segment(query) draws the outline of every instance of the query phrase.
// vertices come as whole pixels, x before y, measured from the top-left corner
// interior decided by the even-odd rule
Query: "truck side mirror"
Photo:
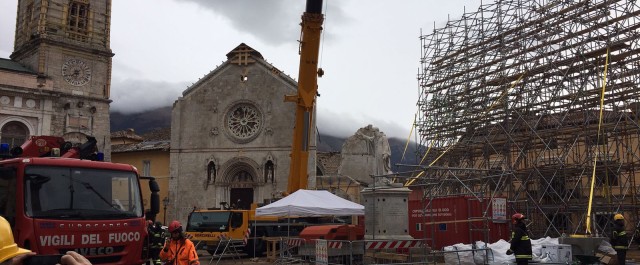
[[[149,188],[152,193],[155,192],[159,192],[160,190],[159,185],[155,179],[156,178],[151,178],[149,182]]]
[[[160,211],[160,200],[158,192],[160,191],[159,185],[155,179],[151,178],[149,181],[149,188],[151,192],[150,199],[150,212],[154,214],[158,214]]]

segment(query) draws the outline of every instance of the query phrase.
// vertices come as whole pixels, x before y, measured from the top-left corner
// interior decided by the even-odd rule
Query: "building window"
[[[20,146],[27,140],[28,134],[28,130],[25,125],[20,122],[16,121],[11,121],[4,125],[1,129],[0,142],[8,144],[10,148]]]
[[[602,172],[603,173],[598,173],[596,176],[596,185],[599,186],[605,186],[609,187],[614,186],[618,186],[619,184],[618,178],[618,174],[612,170],[611,169],[607,169]]]
[[[235,143],[247,143],[253,140],[260,133],[262,126],[262,115],[256,106],[250,103],[243,102],[233,106],[233,107],[228,110],[224,121],[226,125],[226,129],[225,131]]]
[[[151,161],[149,160],[143,160],[143,176],[151,176],[150,172],[151,170]]]
[[[89,5],[86,3],[75,1],[70,2],[67,26],[67,30],[70,38],[81,41],[86,41],[86,37],[88,29],[89,9]]]
[[[615,213],[603,212],[598,212],[596,213],[595,214],[595,221],[596,229],[603,231],[607,226],[608,225],[612,225],[614,214]]]
[[[550,221],[550,224],[557,229],[560,233],[564,233],[569,230],[569,219],[567,215],[563,213],[552,213],[547,215],[547,217]]]
[[[608,139],[607,134],[603,134],[599,135],[590,135],[586,136],[586,142],[589,146],[598,145],[607,145],[608,143]]]

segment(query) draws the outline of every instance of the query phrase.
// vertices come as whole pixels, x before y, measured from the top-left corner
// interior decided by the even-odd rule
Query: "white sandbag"
[[[511,255],[506,255],[506,251],[510,248],[510,243],[502,239],[494,243],[491,243],[487,246],[492,250],[493,256],[493,262],[490,264],[506,264],[515,262],[515,256]]]
[[[493,251],[488,245],[489,245],[482,241],[476,241],[475,246],[475,250],[473,255],[474,261],[476,265],[480,265],[495,261],[494,260]]]
[[[443,249],[445,252],[444,257],[446,265],[447,264],[473,265],[475,265],[471,244],[467,245],[460,243],[450,246],[444,247]]]
[[[617,253],[610,243],[606,240],[602,240],[599,246],[598,247],[598,251],[612,255],[616,255]]]

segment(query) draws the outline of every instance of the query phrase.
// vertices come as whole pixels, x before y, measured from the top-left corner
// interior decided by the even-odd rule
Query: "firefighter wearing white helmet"
[[[618,213],[614,215],[614,225],[611,239],[610,240],[611,244],[617,253],[618,265],[625,265],[626,259],[626,254],[628,247],[629,243],[629,239],[628,235],[625,230],[625,223],[624,216]]]

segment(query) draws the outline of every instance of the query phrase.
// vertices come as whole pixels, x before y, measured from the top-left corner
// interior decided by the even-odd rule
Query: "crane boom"
[[[306,9],[302,16],[301,30],[299,75],[297,95],[285,95],[285,101],[296,103],[296,111],[291,154],[291,162],[290,166],[287,191],[289,194],[301,189],[307,188],[308,180],[308,162],[310,137],[313,121],[313,113],[317,92],[317,77],[322,74],[322,70],[318,71],[318,62],[320,42],[323,21],[322,6],[322,0],[306,0]]]

